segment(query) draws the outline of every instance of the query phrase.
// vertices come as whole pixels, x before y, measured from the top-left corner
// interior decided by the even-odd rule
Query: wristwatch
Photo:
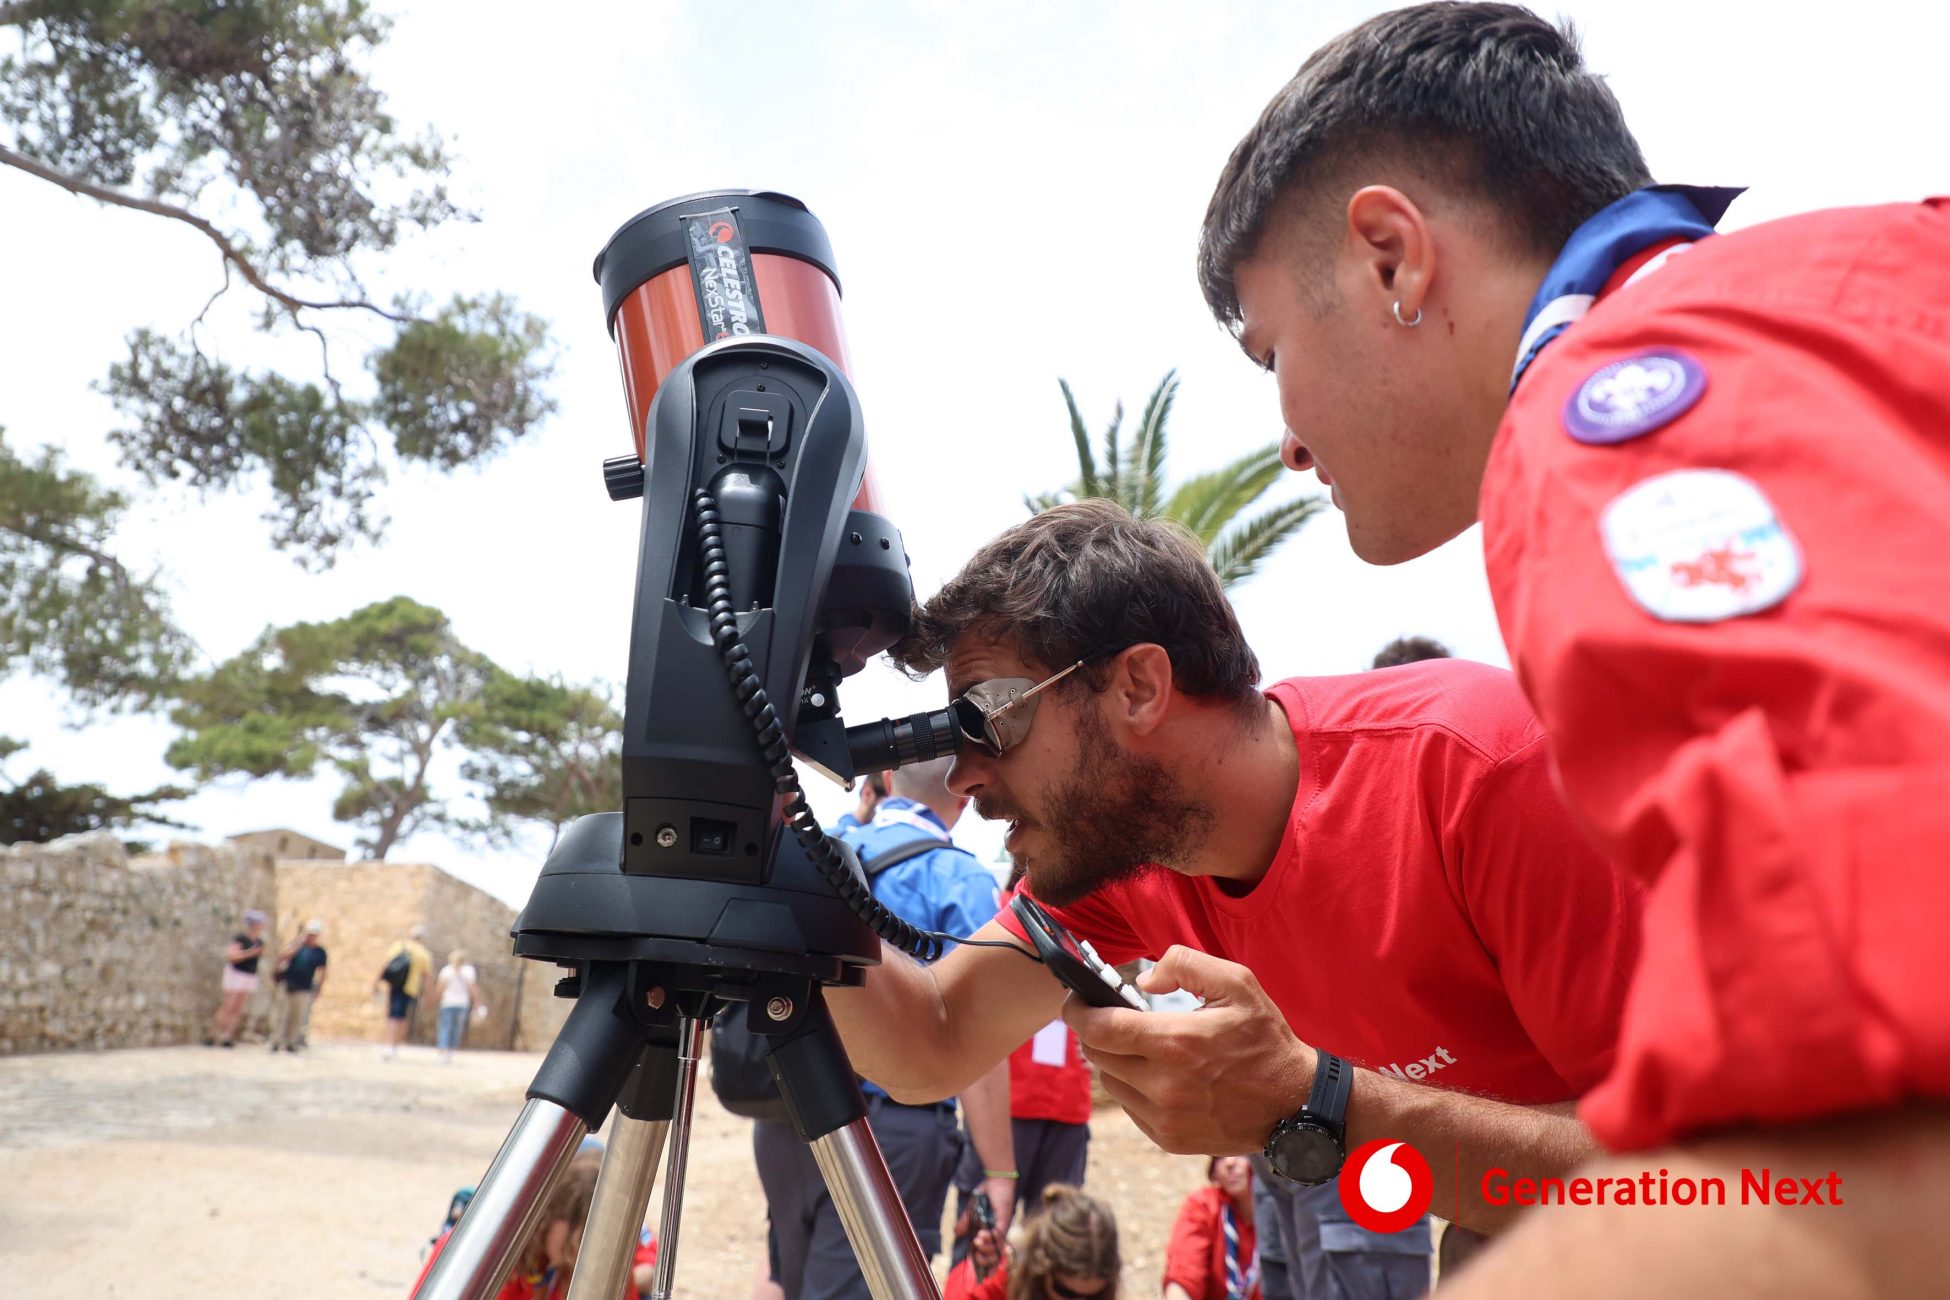
[[[1355,1068],[1346,1060],[1318,1048],[1312,1088],[1306,1102],[1296,1113],[1276,1123],[1263,1152],[1272,1170],[1289,1181],[1311,1186],[1327,1182],[1338,1174],[1345,1159],[1345,1118]]]

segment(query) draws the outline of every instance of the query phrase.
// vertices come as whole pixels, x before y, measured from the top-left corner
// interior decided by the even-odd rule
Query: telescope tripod
[[[488,1300],[497,1293],[523,1244],[538,1225],[551,1188],[586,1135],[617,1108],[571,1283],[570,1300],[614,1300],[627,1294],[633,1250],[650,1199],[659,1160],[668,1151],[651,1300],[672,1297],[701,1036],[713,1012],[726,1003],[745,1002],[755,1029],[772,1038],[771,1066],[800,1138],[808,1142],[875,1300],[939,1300],[939,1289],[865,1118],[865,1104],[816,979],[708,965],[601,960],[586,962],[576,977],[576,1005],[528,1090],[528,1101],[422,1287],[416,1300]],[[721,952],[699,956],[739,959],[753,954]]]

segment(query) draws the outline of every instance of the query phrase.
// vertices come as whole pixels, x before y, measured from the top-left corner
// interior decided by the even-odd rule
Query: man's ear
[[[1159,645],[1146,643],[1128,648],[1117,657],[1110,687],[1114,717],[1136,737],[1148,737],[1163,723],[1173,692],[1172,668],[1168,653]]]
[[[1381,310],[1390,312],[1398,302],[1400,317],[1415,320],[1429,291],[1435,272],[1435,245],[1422,211],[1406,194],[1390,186],[1372,185],[1358,190],[1349,200],[1346,213],[1348,246],[1359,271],[1361,289],[1379,303]]]

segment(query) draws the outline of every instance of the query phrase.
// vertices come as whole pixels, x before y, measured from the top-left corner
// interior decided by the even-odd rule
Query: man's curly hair
[[[1030,663],[1049,672],[1141,643],[1154,643],[1168,651],[1178,691],[1238,704],[1258,701],[1259,666],[1218,579],[1195,537],[1175,522],[1136,518],[1116,503],[1092,499],[1051,508],[1014,527],[984,546],[934,597],[914,611],[910,633],[889,655],[917,678],[943,666],[957,645],[970,635],[1010,646]],[[1108,673],[1100,662],[1084,669],[1094,689],[1102,689]]]

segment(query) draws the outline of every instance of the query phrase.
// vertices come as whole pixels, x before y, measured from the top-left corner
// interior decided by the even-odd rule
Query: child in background
[[[1057,1184],[1043,1190],[1041,1214],[1024,1217],[1007,1248],[1000,1247],[990,1229],[976,1232],[970,1253],[949,1273],[943,1300],[1116,1300],[1121,1266],[1115,1218],[1105,1204],[1073,1187]],[[980,1281],[975,1277],[978,1266],[987,1272]]]
[[[566,1300],[601,1162],[600,1153],[590,1152],[574,1156],[548,1197],[541,1220],[517,1256],[510,1276],[497,1294],[497,1300]],[[646,1232],[639,1240],[632,1266],[639,1268],[655,1264],[656,1245]],[[416,1295],[452,1232],[441,1235],[409,1294]],[[637,1300],[636,1285],[627,1279],[619,1300]]]

